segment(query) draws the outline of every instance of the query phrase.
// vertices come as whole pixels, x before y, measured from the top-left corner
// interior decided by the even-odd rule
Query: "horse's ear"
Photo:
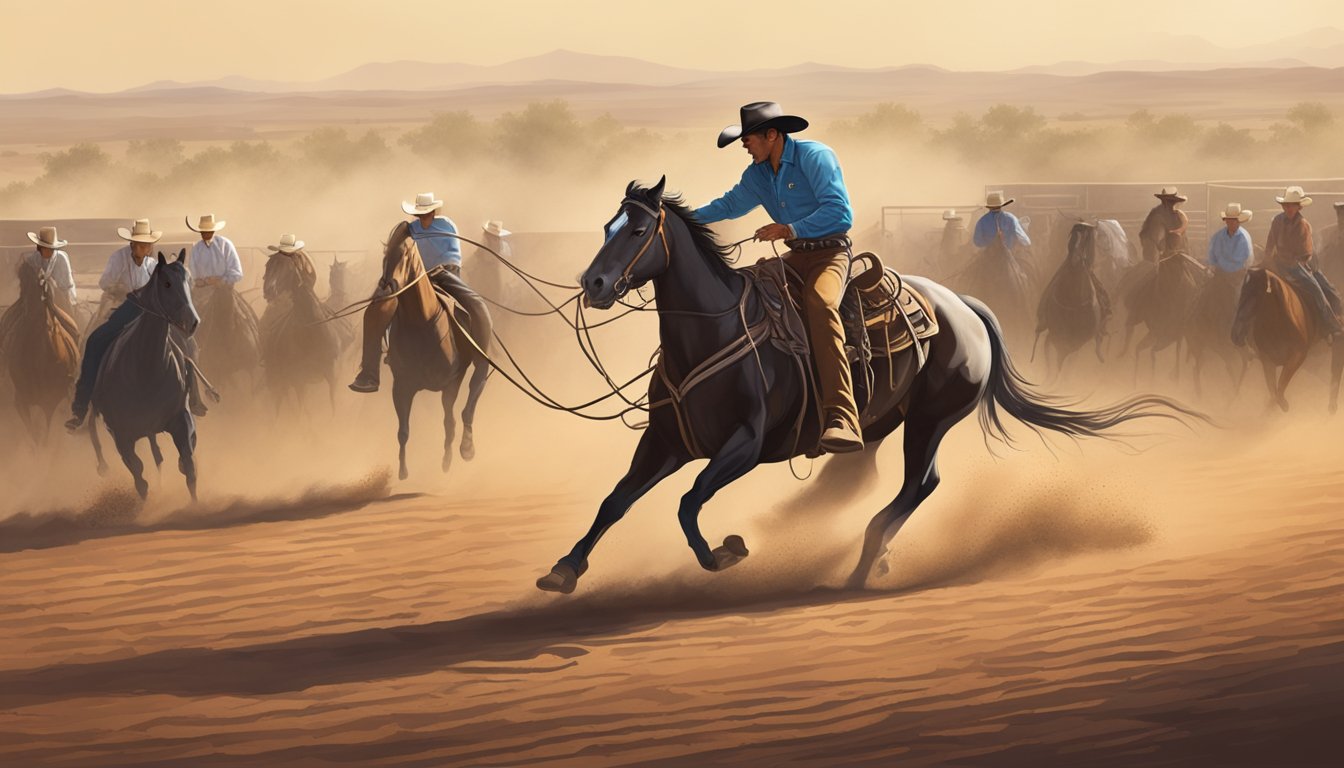
[[[625,192],[625,197],[630,197],[631,195],[637,187],[637,181],[632,179],[627,185]]]
[[[187,258],[187,253],[185,248],[181,248],[177,257],[177,261],[185,265]]]
[[[661,204],[664,189],[666,182],[666,177],[664,174],[660,179],[648,192],[650,202],[658,204]]]

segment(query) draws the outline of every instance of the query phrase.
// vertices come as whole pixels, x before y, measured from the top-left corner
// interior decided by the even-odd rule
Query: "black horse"
[[[132,472],[137,492],[144,499],[149,487],[142,474],[143,463],[136,454],[135,445],[140,438],[148,438],[156,463],[162,459],[154,437],[161,432],[169,432],[179,453],[179,466],[192,497],[196,498],[196,470],[194,459],[196,440],[195,420],[188,407],[189,361],[184,347],[201,322],[193,304],[186,263],[185,248],[171,264],[161,254],[147,284],[131,293],[127,300],[137,303],[144,311],[124,329],[102,361],[93,392],[89,430],[100,468],[105,465],[97,435],[96,418],[101,415],[127,468]]]
[[[1089,341],[1093,341],[1097,360],[1104,362],[1102,346],[1111,309],[1109,296],[1094,272],[1096,226],[1079,221],[1072,227],[1067,247],[1067,256],[1042,294],[1037,313],[1036,340],[1045,332],[1047,356],[1053,353],[1055,373],[1061,373],[1066,359]]]
[[[784,461],[813,447],[793,440],[795,423],[809,396],[804,367],[790,354],[764,342],[687,391],[684,377],[700,364],[743,342],[744,326],[756,326],[766,303],[751,286],[751,277],[731,268],[725,259],[728,252],[676,197],[663,196],[665,178],[649,190],[630,184],[615,217],[606,226],[606,242],[581,278],[586,300],[596,308],[609,308],[631,289],[652,281],[657,298],[664,377],[654,377],[649,400],[656,405],[670,400],[669,382],[679,390],[679,407],[654,407],[627,472],[603,502],[589,531],[536,585],[545,591],[572,592],[598,539],[646,492],[694,458],[683,436],[684,429],[710,461],[681,500],[678,515],[687,540],[702,568],[715,571],[730,567],[748,554],[740,536],[729,536],[718,549],[710,549],[697,524],[701,508],[716,492],[762,463]],[[904,422],[904,484],[898,495],[871,520],[850,585],[861,588],[896,531],[938,484],[937,449],[948,429],[979,407],[981,424],[990,433],[1007,441],[998,407],[1027,424],[1076,436],[1098,436],[1114,426],[1149,415],[1178,419],[1199,415],[1164,397],[1140,397],[1096,412],[1068,410],[1033,392],[1010,363],[997,321],[984,305],[923,278],[906,277],[933,305],[941,331],[929,341],[927,364],[916,372],[902,356],[895,359],[905,373],[896,376],[883,357],[874,358],[874,386],[861,420],[870,451]]]

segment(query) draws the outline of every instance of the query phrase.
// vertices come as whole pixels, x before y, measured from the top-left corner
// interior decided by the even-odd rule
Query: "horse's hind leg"
[[[488,362],[478,357],[473,365],[473,371],[468,387],[468,396],[462,415],[464,430],[461,446],[461,454],[464,460],[470,461],[475,455],[473,433],[474,417],[478,403],[491,371]]]
[[[1299,353],[1294,353],[1284,364],[1280,372],[1277,386],[1275,390],[1276,399],[1280,408],[1285,412],[1289,411],[1289,406],[1286,396],[1286,391],[1291,381],[1306,358],[1306,350]]]
[[[570,552],[559,560],[549,573],[536,581],[537,588],[547,591],[570,593],[588,566],[588,557],[600,539],[610,527],[621,520],[633,504],[663,479],[672,474],[684,464],[684,460],[670,453],[654,427],[643,433],[633,455],[629,469],[602,503],[590,529],[574,546]]]
[[[197,501],[197,476],[194,458],[194,451],[196,443],[196,437],[193,417],[189,412],[184,410],[169,426],[169,431],[179,455],[179,469],[184,476],[193,502]],[[151,436],[151,442],[155,437]]]
[[[964,392],[965,386],[945,386],[933,401],[925,403],[912,402],[904,439],[904,482],[897,496],[874,516],[867,527],[859,562],[846,583],[849,589],[862,589],[879,558],[885,554],[888,544],[913,512],[938,486],[940,479],[937,463],[937,454],[941,440],[950,428],[973,411],[979,400],[978,389]],[[971,382],[957,382],[967,386]]]
[[[416,391],[408,386],[399,386],[394,378],[393,389],[393,400],[398,420],[399,464],[399,477],[402,481],[408,478],[408,471],[406,461],[406,445],[409,437],[411,408]]]
[[[443,419],[444,433],[444,449],[441,467],[443,472],[448,472],[452,462],[452,453],[456,430],[456,421],[454,413],[455,403],[459,393],[462,381],[465,375],[465,365],[453,367],[441,395],[441,399],[444,413]],[[469,438],[464,435],[464,445]]]
[[[144,465],[136,453],[134,440],[124,438],[114,433],[113,437],[115,445],[125,465],[132,474],[136,490],[142,499],[147,498],[148,484],[143,475]]]

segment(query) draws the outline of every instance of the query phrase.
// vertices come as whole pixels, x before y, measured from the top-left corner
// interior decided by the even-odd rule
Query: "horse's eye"
[[[634,233],[637,237],[641,237],[648,231],[644,228],[639,228],[634,231]]]

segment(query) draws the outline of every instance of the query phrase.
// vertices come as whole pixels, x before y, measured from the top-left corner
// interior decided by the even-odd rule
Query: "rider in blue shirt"
[[[804,313],[816,365],[825,425],[819,448],[832,453],[862,450],[863,443],[839,308],[849,276],[851,254],[847,234],[853,222],[853,213],[839,164],[832,149],[818,142],[794,139],[789,134],[804,130],[809,124],[800,117],[788,115],[774,102],[756,102],[740,108],[740,124],[727,127],[718,138],[720,149],[740,140],[752,159],[737,185],[719,198],[695,211],[695,217],[706,224],[744,216],[761,205],[774,221],[756,230],[756,240],[784,240],[790,250],[781,256],[805,280]]]

